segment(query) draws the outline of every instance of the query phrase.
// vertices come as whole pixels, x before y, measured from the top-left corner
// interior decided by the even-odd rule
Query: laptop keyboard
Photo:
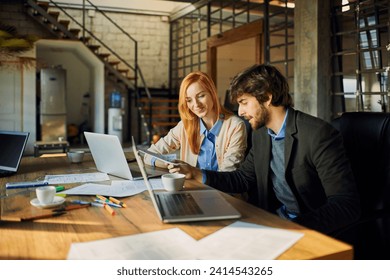
[[[185,215],[196,215],[203,214],[203,212],[197,204],[191,194],[185,193],[174,193],[176,194],[172,194],[165,196],[166,204],[172,216]]]

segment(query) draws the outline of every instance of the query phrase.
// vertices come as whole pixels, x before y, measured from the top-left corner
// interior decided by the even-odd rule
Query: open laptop
[[[241,217],[241,214],[231,205],[226,201],[218,191],[209,189],[172,192],[155,192],[152,187],[146,173],[143,162],[138,152],[133,137],[132,139],[132,145],[135,156],[152,201],[153,205],[160,220],[166,223],[188,222],[197,221],[232,219],[236,219]]]
[[[0,131],[0,177],[10,176],[16,173],[19,167],[21,159],[23,155],[29,135],[29,132],[2,131]]]
[[[125,179],[132,180],[141,180],[142,176],[141,172],[130,168],[127,161],[121,144],[118,137],[116,135],[112,135],[88,132],[84,132],[85,137],[96,166],[97,170],[111,175]],[[156,177],[160,176],[166,172],[158,170],[154,170],[147,173],[149,177]]]

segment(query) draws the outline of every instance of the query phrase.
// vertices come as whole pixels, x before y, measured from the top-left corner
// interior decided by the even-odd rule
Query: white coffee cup
[[[44,186],[36,188],[36,194],[37,198],[41,205],[46,205],[52,203],[54,199],[56,192],[56,188],[53,186]]]
[[[83,161],[83,159],[85,152],[81,150],[76,150],[78,151],[70,151],[67,153],[69,161],[72,163],[79,163]]]
[[[179,191],[183,189],[184,184],[185,180],[185,176],[184,174],[176,173],[172,173],[167,174],[164,174],[161,176],[162,182],[163,185],[165,190],[170,191]]]

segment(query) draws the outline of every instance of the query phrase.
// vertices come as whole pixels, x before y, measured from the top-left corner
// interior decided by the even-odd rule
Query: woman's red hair
[[[210,93],[214,105],[213,108],[214,112],[222,119],[226,119],[232,115],[232,113],[224,108],[220,103],[215,85],[211,78],[205,73],[200,71],[196,71],[187,75],[183,80],[180,87],[179,99],[178,108],[180,115],[182,121],[187,135],[189,144],[191,151],[195,154],[199,154],[200,148],[200,127],[199,118],[188,108],[186,100],[186,93],[189,86],[197,81],[199,84],[205,91]]]

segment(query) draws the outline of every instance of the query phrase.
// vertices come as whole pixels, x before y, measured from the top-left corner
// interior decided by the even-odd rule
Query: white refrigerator
[[[40,74],[40,90],[41,94],[40,109],[41,140],[45,142],[58,141],[67,141],[66,108],[66,69],[58,68],[49,68],[41,69]]]

